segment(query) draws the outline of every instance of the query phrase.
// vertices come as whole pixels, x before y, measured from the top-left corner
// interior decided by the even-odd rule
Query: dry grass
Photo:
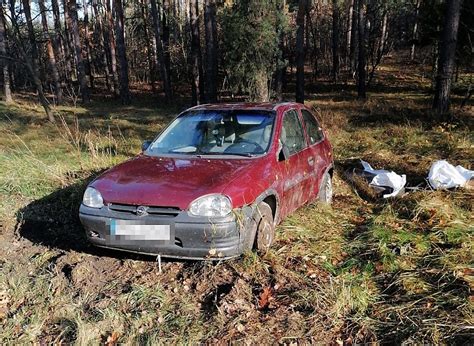
[[[407,174],[409,184],[423,186],[430,164],[439,158],[472,169],[472,107],[462,111],[456,110],[456,119],[450,124],[433,121],[429,112],[429,98],[425,93],[402,89],[409,83],[425,89],[427,82],[415,77],[407,80],[393,74],[393,65],[381,70],[389,83],[399,85],[399,91],[375,89],[366,104],[354,101],[352,91],[319,93],[311,103],[328,130],[336,155],[335,194],[332,208],[316,205],[302,207],[279,226],[275,245],[263,258],[250,251],[241,258],[221,263],[165,262],[161,274],[152,258],[95,249],[87,245],[77,218],[77,209],[85,184],[101,170],[134,155],[139,149],[141,141],[152,137],[179,109],[179,105],[164,108],[147,100],[125,109],[107,101],[84,108],[59,108],[60,120],[57,125],[44,124],[39,108],[25,101],[14,106],[0,105],[0,129],[5,135],[0,138],[0,216],[3,227],[0,232],[0,343],[28,342],[81,344],[115,342],[134,344],[222,342],[271,343],[315,342],[322,343],[408,342],[425,343],[473,343],[473,269],[473,192],[464,190],[437,192],[423,189],[392,200],[381,200],[363,180],[349,180],[344,173],[354,160],[362,158],[377,168],[384,168]]]

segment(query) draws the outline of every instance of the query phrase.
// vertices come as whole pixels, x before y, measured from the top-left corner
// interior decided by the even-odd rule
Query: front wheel
[[[255,219],[257,224],[257,228],[254,247],[258,252],[265,253],[270,247],[275,237],[275,229],[273,219],[273,215],[271,207],[265,202],[261,202],[257,207]]]
[[[331,175],[327,172],[326,172],[323,177],[321,183],[318,198],[318,200],[324,204],[328,204],[328,205],[332,203],[333,191],[332,180]]]

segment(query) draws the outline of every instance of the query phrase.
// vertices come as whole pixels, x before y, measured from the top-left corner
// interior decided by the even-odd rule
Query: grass
[[[380,87],[369,92],[369,102],[359,103],[350,87],[342,93],[328,87],[324,93],[310,95],[308,105],[313,106],[329,132],[336,159],[334,206],[309,205],[301,208],[279,226],[275,246],[262,257],[251,251],[240,258],[220,263],[166,261],[160,274],[153,258],[96,249],[87,245],[77,218],[77,209],[85,184],[101,171],[132,156],[139,151],[142,140],[152,138],[186,103],[165,106],[152,99],[140,98],[133,106],[122,107],[107,99],[86,107],[61,107],[56,110],[60,116],[56,125],[46,123],[39,107],[25,99],[13,105],[0,104],[0,186],[0,343],[121,343],[134,344],[223,342],[270,343],[316,342],[321,343],[411,342],[422,343],[472,343],[474,338],[473,219],[473,190],[438,191],[420,190],[392,200],[379,199],[364,181],[349,180],[344,170],[360,157],[374,166],[406,174],[410,185],[426,186],[425,179],[431,163],[440,158],[472,169],[472,105],[463,110],[454,107],[455,119],[449,123],[433,121],[429,108],[428,81],[416,76],[406,79],[391,65],[380,70]]]

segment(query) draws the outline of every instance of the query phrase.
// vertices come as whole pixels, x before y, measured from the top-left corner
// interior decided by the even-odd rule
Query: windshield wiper
[[[234,153],[216,152],[199,152],[199,154],[194,154],[199,157],[206,156],[220,156],[218,155],[225,156],[231,156],[231,155],[235,156],[252,157],[256,156],[256,154],[248,153]]]
[[[256,156],[256,154],[250,153],[222,153],[222,155],[233,155],[237,156],[252,157]]]

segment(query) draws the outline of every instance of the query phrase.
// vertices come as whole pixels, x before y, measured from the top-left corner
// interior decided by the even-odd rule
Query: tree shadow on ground
[[[446,123],[446,119],[441,119],[429,108],[425,108],[413,109],[413,107],[399,106],[390,106],[372,110],[373,109],[362,110],[362,112],[354,115],[349,118],[349,125],[353,128],[362,128],[385,125],[412,125],[416,122],[425,128],[429,129],[442,124]],[[466,126],[471,129],[474,128],[474,118],[469,112],[457,111],[452,113],[449,123],[455,125]]]
[[[90,182],[102,172],[100,171],[86,172],[81,172],[82,179],[71,185],[59,189],[44,197],[34,201],[17,211],[16,215],[17,221],[16,228],[20,236],[29,240],[36,245],[41,245],[69,252],[74,251],[85,253],[101,257],[113,257],[119,259],[132,259],[144,261],[154,261],[157,259],[152,256],[122,252],[94,247],[88,241],[84,230],[79,219],[79,209],[84,191],[88,184]]]
[[[435,263],[440,261],[437,249],[440,244],[433,244],[433,249],[424,257],[418,258],[415,262],[415,268],[411,270],[398,269],[391,271],[376,268],[382,267],[387,255],[383,254],[382,247],[390,252],[390,257],[396,258],[401,261],[412,256],[410,246],[415,244],[405,245],[398,243],[384,243],[373,235],[373,220],[366,214],[345,236],[348,256],[339,269],[356,271],[374,268],[370,275],[383,298],[369,313],[374,322],[379,323],[377,330],[378,341],[382,344],[400,344],[412,341],[413,335],[417,333],[415,339],[430,332],[430,324],[424,321],[434,320],[451,319],[445,324],[440,324],[440,328],[447,336],[445,341],[451,344],[472,345],[473,335],[465,331],[464,322],[454,317],[469,298],[470,287],[467,282],[449,272],[442,270],[442,263]],[[416,285],[426,284],[427,292],[416,292]],[[379,216],[381,204],[374,208],[373,213]],[[410,254],[402,254],[408,247]],[[429,258],[430,264],[423,263]],[[407,285],[412,282],[413,288]],[[424,322],[418,324],[412,321]]]
[[[137,96],[130,105],[122,105],[118,100],[111,98],[98,99],[88,104],[65,105],[54,108],[57,122],[53,124],[48,122],[33,96],[28,94],[21,94],[16,98],[23,103],[6,104],[0,101],[0,126],[4,125],[17,135],[22,135],[28,132],[31,127],[45,127],[52,136],[57,136],[58,132],[65,133],[65,125],[73,130],[78,125],[79,129],[84,132],[91,130],[103,133],[111,132],[115,135],[130,137],[135,136],[148,139],[157,136],[157,125],[165,125],[173,119],[190,105],[190,101],[183,97],[175,99],[173,103],[165,102],[160,98],[144,95]],[[29,109],[26,113],[24,108]]]

